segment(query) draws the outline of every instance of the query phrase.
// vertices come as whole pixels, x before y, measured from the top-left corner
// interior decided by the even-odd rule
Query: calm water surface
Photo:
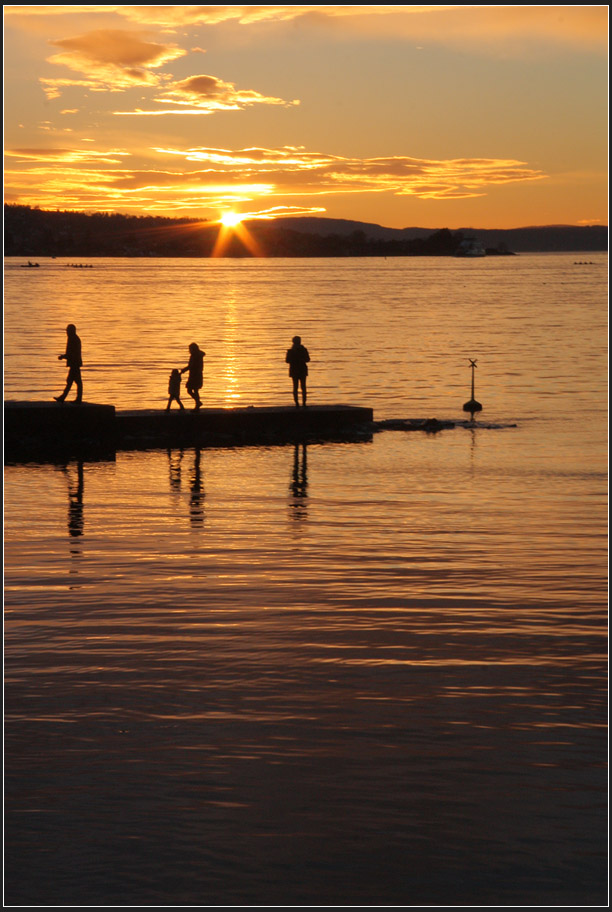
[[[470,394],[468,358],[477,358],[476,395],[485,407],[478,426],[434,434],[381,432],[365,443],[251,448],[123,452],[104,462],[5,466],[5,902],[11,905],[605,905],[607,860],[606,731],[607,256],[572,254],[459,261],[449,259],[331,260],[91,260],[94,269],[70,269],[56,259],[28,271],[9,258],[5,268],[5,399],[48,399],[64,385],[65,324],[74,321],[83,340],[85,399],[127,408],[164,406],[169,369],[187,364],[187,344],[196,340],[206,352],[204,399],[211,406],[290,403],[284,353],[296,331],[311,350],[311,401],[371,405],[377,418],[458,417]]]

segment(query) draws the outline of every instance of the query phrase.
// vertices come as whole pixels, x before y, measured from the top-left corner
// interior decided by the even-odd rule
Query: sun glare
[[[243,220],[252,218],[251,214],[239,214],[233,211],[227,211],[219,219],[220,226],[213,251],[212,256],[223,256],[227,250],[237,245],[237,250],[242,246],[254,256],[260,256],[264,255],[256,239],[247,228]]]
[[[241,223],[242,217],[238,213],[232,212],[227,212],[222,216],[220,220],[222,224],[226,227],[234,227]]]

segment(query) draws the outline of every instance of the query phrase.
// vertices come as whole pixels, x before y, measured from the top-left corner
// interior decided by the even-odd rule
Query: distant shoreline
[[[364,257],[455,256],[463,240],[476,237],[489,257],[534,252],[560,252],[575,253],[604,252],[608,250],[608,226],[547,226],[512,229],[462,229],[455,231],[444,228],[435,231],[421,228],[392,229],[364,222],[313,217],[281,218],[271,221],[258,220],[244,221],[241,232],[219,228],[219,223],[195,219],[44,210],[13,204],[4,204],[4,257],[208,257],[215,255],[231,258],[256,257]],[[225,236],[221,253],[216,247],[221,229]]]

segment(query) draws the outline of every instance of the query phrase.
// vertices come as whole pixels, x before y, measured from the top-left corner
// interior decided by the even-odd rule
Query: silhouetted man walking
[[[60,396],[54,397],[57,402],[64,402],[73,384],[76,383],[77,394],[74,402],[79,403],[82,401],[82,395],[83,387],[80,369],[82,365],[82,358],[81,341],[76,332],[76,328],[74,324],[70,324],[66,327],[67,341],[65,354],[58,356],[58,360],[66,360],[69,370],[64,391]]]

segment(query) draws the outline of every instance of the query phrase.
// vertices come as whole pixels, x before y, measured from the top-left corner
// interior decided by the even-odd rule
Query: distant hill
[[[274,225],[281,228],[320,235],[333,235],[346,236],[360,230],[369,238],[379,240],[410,240],[427,238],[433,234],[434,230],[415,227],[400,229],[387,228],[376,224],[350,220],[326,218],[322,217],[282,217],[274,220]]]
[[[456,232],[466,237],[477,237],[488,248],[497,248],[502,245],[515,252],[607,251],[608,247],[608,226],[576,226],[554,225],[528,227],[513,229],[481,229],[469,227],[461,228]],[[430,229],[415,227],[393,229],[370,223],[320,217],[282,218],[273,221],[276,226],[309,234],[326,235],[348,235],[360,230],[368,239],[385,240],[412,240],[430,237],[434,232]]]
[[[245,223],[261,249],[269,257],[422,256],[453,256],[465,237],[478,237],[490,255],[527,252],[590,251],[606,251],[608,247],[608,227],[545,226],[506,230],[474,229],[468,228],[453,232],[446,228],[435,231],[418,227],[395,229],[358,221],[312,217],[252,220]],[[202,220],[66,211],[50,211],[18,205],[4,204],[4,255],[30,257],[51,256],[208,257],[213,253],[220,226]],[[237,235],[230,236],[224,256],[243,257],[251,255]]]

